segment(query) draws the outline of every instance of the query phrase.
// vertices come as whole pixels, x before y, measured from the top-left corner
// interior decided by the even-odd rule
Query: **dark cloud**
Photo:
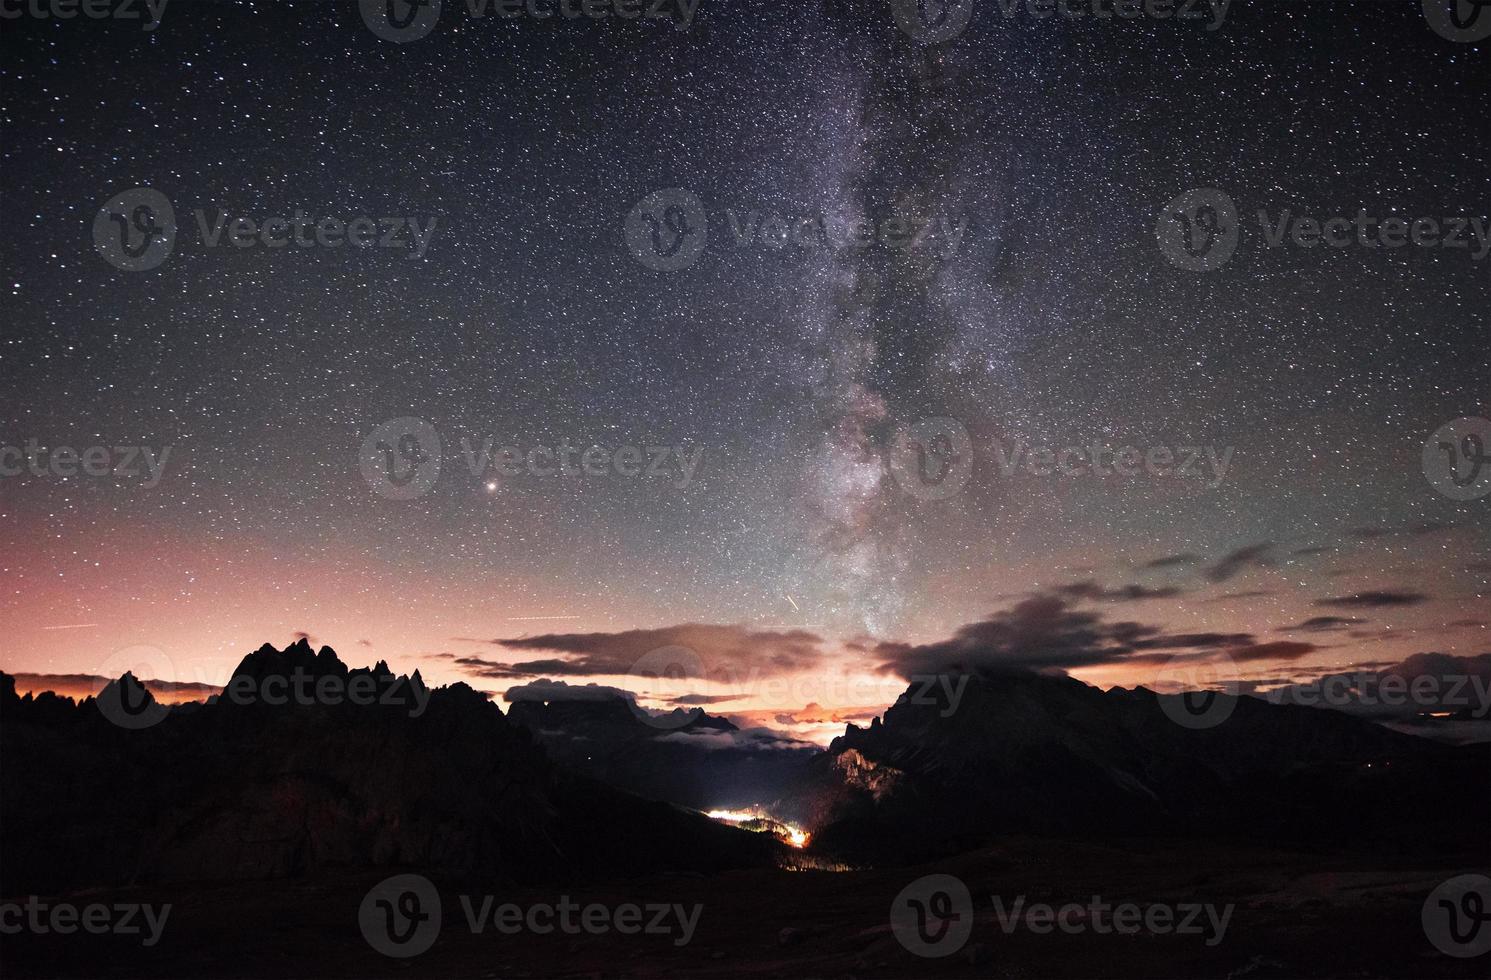
[[[635,694],[619,688],[591,683],[582,685],[571,685],[561,680],[542,678],[523,685],[514,686],[505,691],[503,697],[510,703],[522,701],[601,701],[620,700],[635,703]]]
[[[453,657],[454,664],[479,676],[513,678],[548,676],[653,676],[670,663],[697,665],[704,679],[727,681],[733,678],[792,673],[820,666],[824,658],[821,637],[803,630],[753,630],[742,626],[687,623],[675,626],[610,633],[550,634],[488,641],[509,650],[549,652],[557,657],[509,663],[477,657]]]
[[[686,694],[667,699],[669,703],[690,706],[702,706],[711,705],[733,701],[741,699],[745,695],[739,694],[718,695]]]
[[[729,731],[705,728],[674,730],[658,736],[656,740],[660,742],[675,742],[706,750],[730,750],[756,752],[800,751],[806,753],[817,753],[822,748],[814,743],[798,740],[767,728],[752,728]]]
[[[1162,634],[1151,638],[1135,641],[1135,649],[1186,649],[1211,650],[1252,643],[1254,639],[1253,634],[1243,633],[1202,632],[1198,633]]]
[[[1228,650],[1227,655],[1236,663],[1275,660],[1294,660],[1321,649],[1316,644],[1300,641],[1277,641],[1249,645]]]
[[[1427,595],[1417,592],[1405,590],[1371,590],[1348,595],[1321,599],[1315,602],[1315,606],[1341,608],[1374,608],[1407,606],[1420,604],[1428,599]]]
[[[1272,542],[1261,542],[1235,550],[1207,569],[1206,577],[1209,581],[1219,583],[1230,579],[1249,567],[1269,567],[1273,564],[1270,554],[1273,547]]]
[[[882,644],[879,651],[886,660],[881,669],[908,677],[952,671],[978,672],[1017,669],[1069,669],[1111,662],[1133,651],[1134,633],[1149,637],[1161,632],[1156,628],[1121,629],[1105,622],[1100,614],[1072,609],[1064,596],[1046,595],[1029,598],[981,622],[963,625],[950,640],[924,645]]]
[[[1369,621],[1357,618],[1333,616],[1315,616],[1297,624],[1279,627],[1275,632],[1322,632],[1339,631],[1364,624]]]
[[[1055,591],[1060,594],[1072,598],[1114,602],[1137,601],[1176,597],[1183,594],[1183,590],[1174,587],[1150,588],[1136,584],[1130,584],[1113,588],[1105,587],[1091,580],[1087,580],[1059,587]]]
[[[515,664],[467,655],[463,656],[447,653],[432,655],[438,659],[445,659],[470,676],[490,679],[507,680],[537,677],[546,674],[564,675],[574,673],[583,674],[585,671],[572,671],[570,662],[558,659],[538,660]]]
[[[1141,566],[1148,569],[1159,569],[1189,565],[1201,562],[1200,556],[1190,553],[1179,553],[1154,559]]]
[[[1273,597],[1278,594],[1271,590],[1254,590],[1248,591],[1225,593],[1203,601],[1209,604],[1257,598]]]
[[[1072,607],[1069,594],[1055,590],[1028,598],[980,622],[964,625],[949,640],[928,644],[882,643],[876,648],[882,659],[879,670],[910,679],[919,675],[965,672],[986,673],[1014,670],[1059,671],[1119,663],[1151,664],[1179,657],[1214,658],[1225,654],[1241,660],[1296,659],[1318,648],[1312,644],[1293,642],[1261,643],[1253,634],[1217,632],[1171,633],[1158,626],[1128,621],[1110,621],[1101,613]]]

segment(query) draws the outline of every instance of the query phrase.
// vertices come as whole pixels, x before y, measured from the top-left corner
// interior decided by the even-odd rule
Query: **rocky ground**
[[[440,879],[443,924],[431,948],[412,959],[389,958],[371,949],[359,928],[358,908],[380,873],[319,874],[304,879],[88,893],[70,897],[73,902],[170,901],[174,907],[155,948],[115,936],[6,935],[0,947],[5,976],[128,977],[1154,977],[1485,977],[1488,958],[1454,959],[1435,951],[1421,926],[1420,909],[1434,886],[1455,875],[1491,867],[1487,854],[1467,855],[1455,866],[1423,867],[1423,862],[1386,855],[1352,858],[1156,842],[1107,846],[1021,838],[933,866],[838,873],[750,870],[711,875],[666,875],[596,886],[522,888]],[[498,904],[556,903],[562,894],[579,903],[702,905],[695,934],[680,946],[678,930],[666,935],[471,933],[458,896],[491,893]],[[1235,904],[1223,940],[1208,946],[1206,935],[1037,934],[1022,923],[1006,934],[995,915],[995,896],[1008,906],[1023,894],[1029,903],[1108,902]],[[943,958],[923,959],[906,951],[889,924],[892,904],[907,884],[929,873],[952,873],[968,885],[974,908],[972,932],[959,950]]]

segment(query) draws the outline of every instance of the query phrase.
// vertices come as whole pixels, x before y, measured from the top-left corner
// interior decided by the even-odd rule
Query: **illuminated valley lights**
[[[793,847],[800,848],[805,847],[810,835],[799,827],[776,819],[757,807],[745,810],[719,809],[707,811],[706,816],[718,821],[735,825],[754,832],[772,833]]]

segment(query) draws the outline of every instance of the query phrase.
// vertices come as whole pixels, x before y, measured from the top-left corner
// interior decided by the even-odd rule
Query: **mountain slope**
[[[923,698],[909,693],[866,729],[851,725],[818,761],[806,795],[814,802],[815,845],[856,859],[918,857],[967,849],[1011,832],[1099,837],[1169,834],[1217,838],[1279,838],[1314,846],[1373,839],[1398,847],[1477,839],[1478,818],[1491,803],[1491,756],[1484,746],[1455,748],[1400,734],[1337,712],[1305,707],[1273,705],[1253,698],[1233,698],[1230,716],[1214,727],[1192,728],[1177,723],[1163,708],[1175,698],[1141,689],[1104,692],[1069,678],[1012,673],[970,678],[955,709],[942,690]]]
[[[703,870],[771,864],[774,855],[767,841],[663,804],[646,801],[566,772],[482,695],[462,683],[428,692],[417,679],[393,675],[381,664],[371,670],[348,670],[328,647],[315,654],[304,641],[281,651],[268,646],[244,659],[222,698],[166,710],[144,700],[138,714],[162,713],[159,722],[133,731],[112,723],[99,708],[109,697],[149,698],[129,676],[76,706],[69,699],[17,697],[11,679],[0,673],[0,819],[6,827],[0,859],[3,893],[154,880],[229,880],[293,876],[329,868],[406,866],[526,880],[623,874],[664,869]],[[360,678],[373,703],[265,703],[264,693],[322,677]]]

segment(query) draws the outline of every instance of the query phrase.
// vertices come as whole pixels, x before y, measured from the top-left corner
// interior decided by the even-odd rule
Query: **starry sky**
[[[702,2],[672,19],[484,18],[449,0],[429,34],[400,44],[376,35],[354,2],[171,2],[153,31],[134,21],[20,17],[0,24],[0,193],[3,197],[0,447],[147,447],[166,460],[158,475],[0,475],[0,670],[220,684],[246,651],[305,634],[344,656],[495,691],[542,680],[650,690],[631,664],[680,647],[699,671],[650,703],[701,704],[814,737],[881,708],[906,686],[900,654],[984,623],[1013,659],[1072,640],[1089,653],[1051,665],[1101,685],[1152,683],[1164,655],[1225,655],[1244,679],[1296,678],[1433,651],[1469,657],[1491,650],[1491,498],[1442,493],[1423,447],[1447,423],[1491,416],[1491,260],[1470,249],[1269,246],[1258,214],[1486,218],[1491,207],[1491,46],[1439,37],[1416,3],[1235,2],[1215,31],[1203,21],[1038,19],[976,2],[967,27],[941,42],[913,36],[885,2]],[[426,247],[208,244],[196,212],[208,217],[434,220]],[[175,208],[176,244],[155,269],[122,271],[96,246],[99,209],[134,187],[159,191]],[[1163,248],[1169,202],[1197,188],[1221,188],[1236,207],[1240,244],[1220,269],[1182,269]],[[1097,446],[1213,452],[1195,474],[1041,475],[1008,463],[1017,448]],[[401,418],[439,434],[438,474],[423,492],[397,500],[365,476],[365,441]],[[494,447],[639,447],[641,473],[475,473],[467,456]],[[959,483],[946,495],[907,489],[904,433],[927,420],[957,420]],[[627,233],[638,209],[680,227],[655,196],[673,188],[692,203],[689,265],[657,269]],[[824,216],[871,227],[870,241],[778,232]],[[679,452],[649,474],[650,446]]]

